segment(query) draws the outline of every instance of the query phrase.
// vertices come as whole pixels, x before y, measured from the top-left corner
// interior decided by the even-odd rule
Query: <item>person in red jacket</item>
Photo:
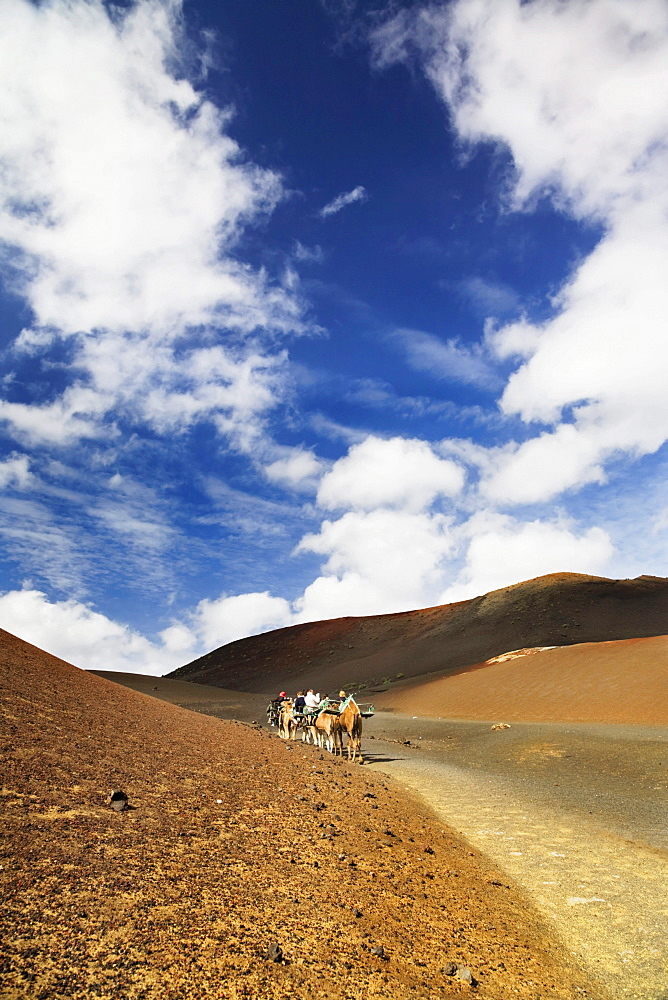
[[[279,714],[283,703],[287,698],[287,694],[285,691],[281,691],[277,697],[271,701],[267,708],[267,721],[270,726],[277,726]]]

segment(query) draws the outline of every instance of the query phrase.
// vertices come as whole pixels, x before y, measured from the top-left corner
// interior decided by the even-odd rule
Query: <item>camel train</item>
[[[349,760],[362,762],[361,747],[362,719],[374,714],[373,706],[364,706],[363,712],[351,694],[342,700],[325,699],[314,713],[296,712],[294,702],[290,699],[284,699],[278,713],[278,736],[285,740],[296,740],[299,731],[303,742],[311,743],[336,755],[344,755],[343,737],[347,735],[347,754]]]

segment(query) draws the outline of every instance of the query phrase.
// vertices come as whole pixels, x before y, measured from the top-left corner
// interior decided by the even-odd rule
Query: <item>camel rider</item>
[[[312,715],[317,711],[320,704],[320,695],[314,692],[313,688],[309,688],[304,699],[304,710],[308,715]]]
[[[305,703],[305,691],[299,691],[295,699],[294,704],[294,710],[296,715],[302,715],[304,711]]]
[[[279,714],[283,703],[287,698],[287,694],[285,691],[281,691],[276,698],[271,701],[267,708],[267,721],[270,726],[276,726],[278,723]]]

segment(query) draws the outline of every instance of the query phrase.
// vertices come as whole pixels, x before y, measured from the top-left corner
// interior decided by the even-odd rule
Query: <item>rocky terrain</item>
[[[540,1000],[600,995],[595,984],[574,966],[522,895],[481,856],[387,779],[298,744],[288,746],[257,728],[189,712],[82,671],[0,631],[0,684],[3,768],[0,875],[1,997],[41,1000],[69,997],[139,1000],[230,998],[421,998],[475,995],[495,1000]],[[113,789],[127,793],[129,808],[117,812],[110,806]]]
[[[172,672],[170,677],[239,691],[273,693],[277,677],[284,688],[379,689],[398,677],[411,678],[437,671],[443,675],[454,674],[512,650],[602,642],[668,634],[668,579],[642,576],[634,580],[614,580],[576,574],[551,574],[459,603],[397,614],[338,619],[293,626],[229,643]]]

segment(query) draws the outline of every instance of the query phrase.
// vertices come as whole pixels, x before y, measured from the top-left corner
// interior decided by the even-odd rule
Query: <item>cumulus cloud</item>
[[[533,199],[545,196],[576,217],[598,222],[604,235],[593,253],[579,265],[555,302],[555,316],[540,325],[524,320],[490,332],[487,342],[500,358],[522,358],[500,398],[504,413],[548,425],[496,463],[483,487],[486,497],[512,503],[533,502],[604,478],[605,464],[621,450],[633,456],[656,451],[668,437],[668,342],[665,332],[668,298],[665,279],[668,258],[668,81],[664,69],[668,56],[668,10],[662,0],[568,0],[562,3],[481,0],[406,9],[380,27],[372,39],[377,64],[417,58],[447,105],[459,136],[468,142],[495,142],[511,152],[514,171],[507,196],[509,206],[530,209]],[[545,485],[537,489],[536,480],[545,474]]]
[[[584,434],[581,429],[572,424],[563,424],[553,433],[547,433],[531,439],[520,446],[513,446],[486,453],[480,487],[481,496],[486,500],[503,505],[544,502],[557,494],[589,482],[604,483],[606,478],[600,459],[597,437],[594,433]]]
[[[272,628],[278,628],[292,623],[290,605],[286,600],[271,596],[268,591],[230,596],[223,596],[215,600],[205,599],[199,603],[192,617],[191,627],[207,650],[246,636]]]
[[[100,419],[112,405],[112,398],[108,395],[79,384],[66,389],[60,398],[48,404],[31,404],[0,400],[0,420],[7,424],[16,439],[28,445],[38,442],[52,445],[67,446],[86,439],[95,439],[114,434],[113,429],[102,429]]]
[[[21,254],[17,279],[33,306],[38,324],[69,332],[85,330],[178,329],[186,323],[205,323],[221,316],[226,324],[248,327],[269,319],[260,281],[219,251],[232,245],[242,222],[274,205],[281,192],[278,177],[244,162],[238,145],[224,133],[228,116],[214,107],[188,80],[169,71],[178,59],[180,4],[146,0],[111,18],[102,3],[68,3],[58,0],[38,7],[23,0],[10,0],[2,5],[2,47],[3,183],[0,233]]]
[[[314,488],[322,472],[322,464],[312,452],[304,449],[286,449],[286,454],[265,466],[264,473],[270,481],[297,490],[301,489],[310,490]]]
[[[220,433],[236,435],[235,447],[249,444],[241,429],[245,420],[273,403],[279,388],[265,373],[282,362],[263,334],[300,329],[300,305],[294,282],[278,283],[238,261],[234,247],[243,228],[273,208],[283,194],[279,176],[250,164],[227,132],[231,112],[217,109],[179,68],[182,40],[179,3],[146,0],[112,12],[99,0],[34,4],[24,0],[7,0],[0,12],[0,114],[3,124],[0,164],[0,230],[15,291],[24,297],[34,313],[34,329],[24,331],[15,346],[32,354],[47,351],[56,338],[71,338],[73,383],[56,399],[38,405],[27,400],[2,402],[0,416],[19,439],[66,445],[82,438],[102,437],[104,419],[117,412],[163,432],[167,426],[183,428],[200,419],[215,419]]]
[[[321,209],[320,215],[323,219],[338,213],[344,208],[359,201],[365,201],[369,198],[366,189],[362,186],[358,186],[350,191],[339,195]]]
[[[328,556],[320,576],[308,586],[295,604],[298,621],[316,620],[347,614],[373,614],[404,610],[426,603],[443,582],[443,560],[452,548],[451,520],[441,513],[416,513],[405,510],[378,509],[366,511],[349,511],[336,521],[324,521],[318,534],[305,535],[297,550]]]
[[[115,622],[74,599],[52,603],[42,591],[27,589],[19,591],[11,591],[0,595],[0,618],[4,627],[21,638],[83,669],[115,670],[159,675],[182,664],[179,650],[151,642],[134,630]]]
[[[538,190],[562,194],[578,214],[608,213],[615,204],[641,193],[648,178],[656,180],[665,152],[665,53],[668,31],[668,12],[662,0],[544,0],[528,4],[517,0],[459,0],[452,4],[437,4],[405,10],[384,23],[372,38],[374,58],[381,67],[416,53],[438,92],[448,104],[459,135],[470,142],[495,141],[510,147],[517,173],[513,196],[516,203],[523,203]]]
[[[613,548],[609,535],[597,526],[579,533],[569,521],[539,520],[523,522],[505,515],[489,512],[473,516],[460,530],[461,539],[468,542],[465,566],[456,581],[442,592],[438,603],[448,603],[466,599],[531,578],[553,572],[576,572],[596,574],[606,571],[613,554]]]
[[[463,489],[464,472],[456,462],[438,456],[426,442],[401,438],[382,439],[372,435],[355,445],[322,476],[316,499],[317,509],[344,511],[337,520],[324,519],[318,531],[304,535],[294,554],[311,553],[325,557],[319,575],[292,605],[296,621],[314,620],[348,614],[372,614],[402,610],[430,602],[443,586],[448,558],[453,546],[453,515],[442,510]]]
[[[370,435],[365,441],[352,447],[346,456],[336,462],[330,471],[322,478],[317,497],[318,503],[325,509],[349,508],[371,511],[379,507],[395,508],[418,512],[430,506],[438,496],[452,497],[460,491],[464,483],[464,472],[454,461],[438,457],[425,441],[400,438],[382,439]]]
[[[113,620],[77,600],[52,601],[40,590],[28,588],[0,594],[0,624],[21,638],[84,669],[99,669],[161,675],[220,645],[257,632],[293,623],[289,603],[268,593],[252,593],[201,601],[191,613],[160,632],[157,641],[152,641],[128,626]]]

